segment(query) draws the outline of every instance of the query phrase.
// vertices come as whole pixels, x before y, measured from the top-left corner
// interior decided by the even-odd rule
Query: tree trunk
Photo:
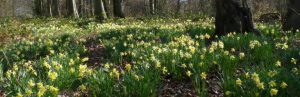
[[[49,15],[54,16],[58,16],[58,12],[59,14],[58,9],[58,5],[59,7],[58,2],[60,1],[56,0],[51,0],[50,12],[51,14]]]
[[[109,5],[110,1],[108,0],[103,0],[104,7],[106,14],[107,17],[110,17],[110,10]]]
[[[289,0],[288,4],[287,5],[287,11],[285,15],[284,16],[283,21],[283,25],[282,27],[284,31],[286,31],[291,30],[295,32],[295,31],[300,29],[300,5],[299,7],[300,3],[300,0]]]
[[[33,9],[36,11],[34,11],[37,16],[42,16],[42,9],[41,8],[42,4],[42,0],[35,0],[34,3],[35,8]]]
[[[259,35],[259,31],[255,29],[253,23],[252,19],[252,15],[249,7],[246,0],[215,0],[216,4],[216,19],[215,23],[216,29],[214,35],[214,36],[216,35],[220,36],[221,35],[225,35],[231,32],[243,33],[246,32],[252,32],[258,35]]]
[[[74,0],[72,0],[73,9],[73,13],[75,18],[79,18],[78,10],[77,9],[76,1]]]
[[[180,1],[182,0],[177,0],[177,7],[176,14],[177,16],[180,15],[181,3]]]
[[[124,3],[123,0],[113,0],[114,12],[114,16],[117,17],[121,18],[125,18],[124,12],[124,8],[123,3]]]
[[[63,16],[62,15],[62,0],[58,0],[57,5],[58,18],[59,17]]]
[[[149,0],[150,12],[151,15],[154,15],[155,13],[155,5],[154,0]]]
[[[158,4],[158,0],[154,0],[154,12],[155,14],[159,14],[159,12],[158,8],[159,8]],[[162,0],[161,2],[163,2]],[[164,1],[165,1],[166,0],[164,0]]]
[[[107,17],[105,10],[104,4],[102,0],[95,0],[95,11],[97,20],[102,21],[108,18]]]
[[[73,0],[66,0],[66,4],[65,2],[66,6],[66,7],[67,11],[66,9],[67,16],[72,16],[73,14]]]

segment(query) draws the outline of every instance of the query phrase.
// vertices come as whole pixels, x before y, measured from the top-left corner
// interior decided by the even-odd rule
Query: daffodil
[[[219,41],[218,44],[219,48],[223,49],[224,47],[224,43],[221,41]]]
[[[58,70],[62,68],[62,65],[60,64],[58,64],[54,66],[56,70]]]
[[[207,76],[208,75],[204,72],[203,71],[200,75],[202,80],[203,78],[205,80]]]
[[[131,65],[130,64],[126,64],[125,67],[126,70],[129,71],[131,70]]]
[[[192,54],[194,54],[196,50],[196,48],[192,46],[189,46],[189,49]]]
[[[28,84],[28,88],[29,87],[31,88],[35,86],[35,84],[33,80],[29,80]]]
[[[50,50],[50,54],[54,55],[53,54],[56,52],[54,50]]]
[[[273,96],[277,95],[278,91],[277,89],[271,89],[270,91],[270,95]]]
[[[281,67],[281,63],[278,59],[278,61],[276,61],[275,66],[280,67]]]
[[[191,71],[187,71],[186,74],[189,78],[192,74]]]
[[[230,60],[235,60],[235,56],[234,55],[230,55]]]
[[[82,59],[81,62],[85,62],[89,60],[89,59],[90,58],[86,57]]]
[[[226,95],[228,96],[232,94],[232,92],[228,91],[226,91],[225,94]]]
[[[80,85],[79,88],[79,90],[84,91],[86,90],[86,86],[84,85]]]
[[[186,68],[187,67],[186,64],[182,64],[182,68]]]
[[[69,72],[72,74],[75,72],[75,68],[72,67],[72,69],[71,67]]]
[[[231,48],[231,52],[235,52],[236,51],[235,48]]]
[[[273,70],[274,71],[269,71],[268,74],[269,77],[275,77],[273,76],[277,75],[277,71]]]
[[[159,61],[155,61],[155,64],[156,68],[160,68],[161,67],[161,63]]]
[[[104,68],[109,69],[110,68],[110,64],[106,63],[105,65],[104,63]]]
[[[245,53],[241,52],[240,54],[239,52],[239,58],[242,59],[245,57]]]
[[[239,77],[236,81],[236,84],[239,86],[243,85],[242,84],[242,82]]]
[[[252,76],[252,78],[257,84],[260,83],[260,79],[258,74],[257,73],[253,73]]]
[[[163,71],[162,69],[163,74],[166,74],[168,71],[166,67],[163,67]]]
[[[14,71],[18,71],[19,67],[18,69],[18,65],[14,65],[13,68]]]
[[[114,77],[118,79],[120,78],[120,74],[118,70],[117,70],[115,67],[112,71]]]
[[[206,39],[210,39],[211,36],[210,35],[206,33],[205,36]]]
[[[71,66],[73,66],[75,63],[76,62],[72,59],[70,59],[69,64]]]
[[[51,67],[48,63],[49,62],[44,61],[43,66],[47,68],[48,69],[52,68]]]
[[[38,84],[37,82],[37,86],[39,89],[44,88],[43,83],[39,82]]]
[[[284,43],[282,47],[282,49],[288,49],[290,47],[286,44],[288,43]]]
[[[42,85],[44,84],[40,83],[37,83],[37,86],[39,90],[38,91],[37,95],[38,97],[42,97],[46,91],[46,87]]]
[[[59,90],[59,89],[53,86],[49,86],[49,91],[53,93],[53,94],[57,94]]]
[[[291,63],[293,64],[297,64],[297,60],[295,58],[291,58]]]
[[[140,77],[136,74],[134,74],[134,78],[138,81],[140,80]]]
[[[264,83],[262,81],[261,83],[257,83],[257,86],[258,88],[263,90],[264,88]]]
[[[48,74],[48,76],[52,82],[53,81],[58,77],[58,74],[57,73],[53,71],[49,71]]]
[[[25,92],[26,96],[31,96],[33,92],[32,91],[31,89],[26,89]]]
[[[193,64],[191,62],[189,65],[189,68],[193,68]]]
[[[295,66],[295,68],[292,68],[292,72],[297,75],[298,74],[298,70]]]
[[[16,97],[22,97],[24,96],[20,93],[17,93]]]
[[[225,56],[229,55],[229,51],[224,51],[224,55],[227,55]]]
[[[252,49],[254,49],[256,47],[260,47],[261,45],[261,43],[257,40],[254,40],[250,41],[249,47]]]
[[[249,72],[246,72],[245,75],[246,78],[249,78],[250,77]]]
[[[87,69],[87,65],[79,65],[79,77],[81,77],[85,76]]]
[[[87,73],[85,74],[92,75],[93,71],[93,69],[89,69],[85,72]]]
[[[289,85],[286,84],[286,82],[282,82],[280,86],[280,87],[284,89],[285,88]]]
[[[276,82],[274,81],[270,81],[269,84],[270,87],[276,87]]]
[[[200,35],[199,37],[202,41],[205,37],[204,35]]]

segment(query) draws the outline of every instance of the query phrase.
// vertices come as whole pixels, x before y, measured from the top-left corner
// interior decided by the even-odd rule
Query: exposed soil
[[[210,72],[207,79],[208,81],[207,80],[208,88],[208,96],[211,97],[224,97],[224,94],[222,90],[223,90],[222,87],[222,85],[220,75],[218,72]]]
[[[88,39],[85,45],[88,50],[87,57],[88,55],[89,60],[87,62],[88,65],[92,67],[97,67],[101,66],[104,61],[105,58],[107,58],[107,53],[106,55],[105,49],[103,45],[93,40],[96,40],[93,38],[89,38],[91,39]]]
[[[8,40],[9,42],[9,37],[8,39],[9,35],[8,35],[4,32],[0,32],[1,33],[0,36],[0,45],[5,44]]]
[[[169,79],[165,79],[164,81],[164,85],[160,91],[161,92],[159,96],[160,97],[198,97],[193,85],[191,81],[174,81]]]
[[[6,97],[3,91],[0,90],[0,97]]]

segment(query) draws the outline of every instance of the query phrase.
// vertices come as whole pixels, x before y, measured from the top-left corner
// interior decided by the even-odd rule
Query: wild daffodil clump
[[[212,36],[214,31],[213,19],[209,18],[205,18],[198,21],[171,19],[150,19],[147,21],[142,21],[127,19],[117,21],[106,21],[105,23],[89,22],[83,25],[86,20],[81,20],[77,21],[65,19],[31,19],[22,21],[12,20],[0,21],[1,31],[12,32],[7,34],[8,40],[0,45],[0,91],[4,91],[4,94],[8,96],[27,97],[40,97],[65,95],[72,96],[98,96],[102,97],[119,96],[131,96],[144,97],[161,96],[162,88],[166,85],[166,81],[173,82],[190,83],[198,96],[206,97],[210,94],[209,90],[211,85],[212,77],[218,77],[217,82],[221,84],[221,92],[225,95],[231,97],[239,96],[248,97],[292,97],[299,95],[300,87],[299,65],[300,55],[300,49],[295,40],[300,38],[299,33],[295,33],[289,32],[284,34],[280,33],[280,25],[276,25],[256,24],[261,31],[262,36],[258,36],[251,33],[239,33],[233,32],[223,36]],[[209,46],[205,44],[210,38],[215,38],[216,41],[211,42]],[[98,49],[93,47],[102,47],[103,51]]]

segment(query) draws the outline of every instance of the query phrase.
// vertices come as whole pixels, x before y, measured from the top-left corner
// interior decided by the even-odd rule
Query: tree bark
[[[180,15],[181,3],[180,1],[182,0],[177,0],[177,7],[176,14],[177,16]]]
[[[58,0],[57,5],[58,18],[59,17],[63,16],[62,15],[62,0]]]
[[[72,0],[73,9],[73,13],[75,18],[79,18],[78,10],[77,9],[76,1],[74,0]]]
[[[106,14],[107,17],[110,17],[110,10],[109,5],[110,1],[108,0],[103,0],[104,7]]]
[[[96,19],[100,21],[102,21],[106,19],[107,19],[107,17],[105,9],[104,4],[102,0],[95,0],[95,7]]]
[[[159,9],[159,7],[158,3],[159,5],[158,0],[154,0],[154,14],[159,14],[160,13],[158,7]],[[163,0],[165,1],[167,0]],[[163,2],[162,0],[161,2]]]
[[[42,4],[42,0],[35,0],[34,3],[34,7],[35,5],[34,10],[36,11],[34,11],[36,15],[41,16],[42,16],[42,9],[41,8]]]
[[[150,12],[151,15],[154,15],[155,13],[155,5],[154,0],[149,0]]]
[[[66,0],[66,4],[65,2],[66,6],[66,12],[67,16],[72,16],[73,14],[73,0]]]
[[[124,11],[124,7],[123,2],[124,4],[123,0],[113,0],[114,12],[114,16],[117,17],[121,18],[125,18]]]
[[[216,29],[214,35],[214,36],[216,35],[220,36],[221,35],[225,35],[231,32],[243,33],[246,32],[252,32],[258,35],[259,35],[259,31],[254,28],[253,20],[252,19],[252,15],[249,7],[246,0],[215,0],[216,4],[216,15],[215,19],[216,19],[215,23]]]
[[[59,14],[58,9],[58,5],[59,7],[58,2],[60,1],[56,0],[51,0],[51,1],[50,5],[51,3],[50,8],[50,12],[51,14],[49,15],[54,16],[58,16],[58,12]]]
[[[300,0],[289,0],[289,2],[287,4],[287,11],[285,15],[284,14],[283,23],[282,29],[285,31],[289,31],[290,30],[294,32],[295,32],[295,31],[300,29],[300,5],[299,7],[300,3]]]

